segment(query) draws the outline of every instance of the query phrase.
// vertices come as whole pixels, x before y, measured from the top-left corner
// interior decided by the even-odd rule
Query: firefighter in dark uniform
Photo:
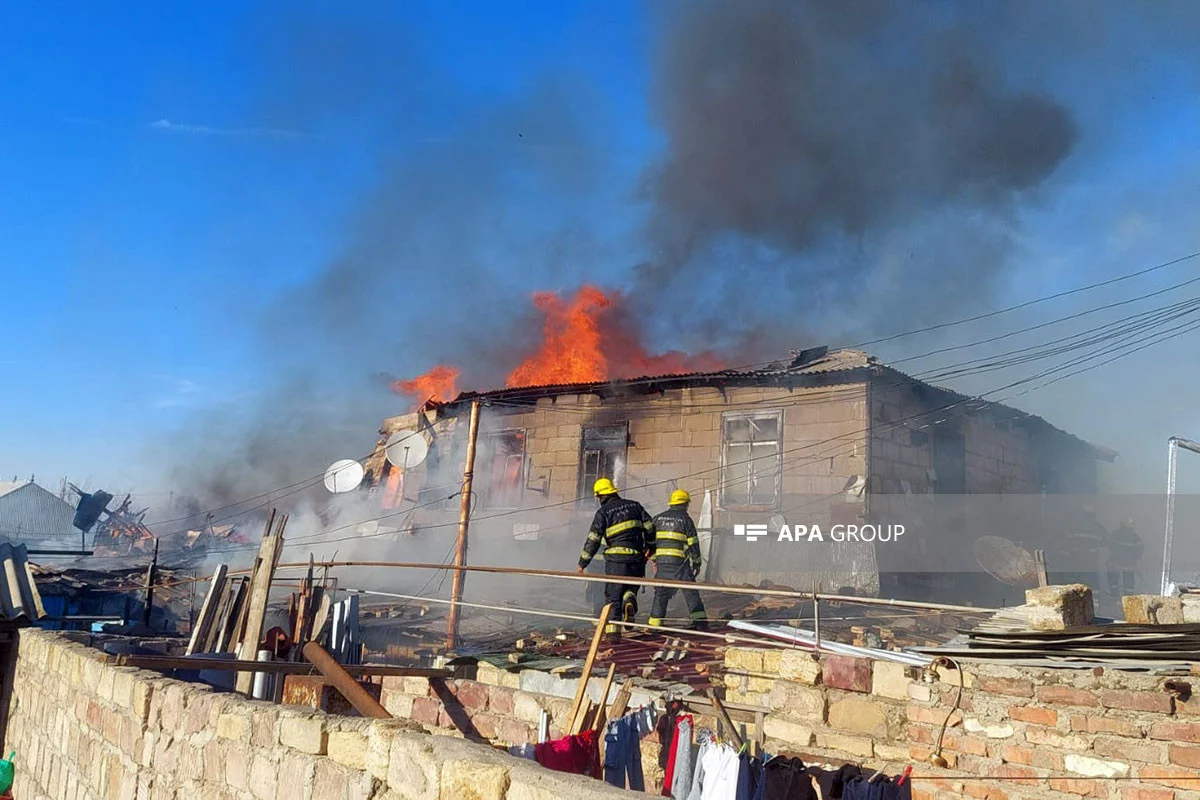
[[[685,490],[675,490],[670,497],[668,510],[653,518],[654,532],[649,548],[655,563],[655,575],[662,579],[694,582],[699,574],[701,559],[696,529],[688,512],[690,497]],[[677,589],[672,587],[656,587],[649,622],[650,626],[662,626],[669,604]],[[698,591],[683,589],[683,595],[688,608],[692,627],[699,630],[707,630],[707,615]]]
[[[641,504],[621,497],[610,479],[602,478],[595,482],[593,491],[601,505],[595,515],[579,560],[578,571],[582,575],[603,543],[605,572],[609,576],[644,578],[648,539],[653,540],[653,522]],[[615,613],[625,622],[632,622],[637,614],[638,584],[605,583],[605,601],[613,605]],[[605,634],[615,637],[620,635],[620,626],[611,622],[605,626]]]
[[[1133,518],[1125,518],[1118,529],[1112,532],[1108,544],[1107,572],[1109,593],[1115,596],[1134,594],[1137,570],[1144,551],[1144,545],[1135,527]]]

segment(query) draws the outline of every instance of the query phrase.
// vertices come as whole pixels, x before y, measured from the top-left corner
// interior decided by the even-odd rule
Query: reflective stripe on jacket
[[[656,516],[653,521],[654,529],[654,536],[649,542],[652,558],[668,558],[686,559],[698,570],[701,558],[698,542],[697,532],[690,516],[683,507],[670,507],[668,510]]]
[[[586,567],[604,544],[604,560],[618,560],[635,561],[644,559],[647,541],[653,539],[654,523],[640,503],[613,495],[604,499],[595,515],[580,556],[579,566]]]

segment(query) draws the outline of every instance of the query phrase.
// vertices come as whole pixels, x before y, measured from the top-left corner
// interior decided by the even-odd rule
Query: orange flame
[[[595,286],[583,286],[569,303],[553,292],[538,292],[534,294],[534,306],[544,313],[543,340],[537,352],[523,362],[509,374],[506,383],[508,387],[600,381],[608,378],[608,362],[602,347],[602,335],[599,322],[599,315],[612,306],[613,301]]]
[[[391,383],[391,389],[396,393],[412,397],[423,403],[431,400],[435,402],[447,402],[458,394],[456,386],[460,369],[446,365],[437,365],[424,374],[410,380],[396,380]]]
[[[514,387],[597,382],[642,376],[718,370],[724,365],[713,353],[689,354],[679,351],[650,355],[638,337],[636,323],[623,313],[622,297],[618,292],[606,293],[596,286],[584,285],[569,300],[552,291],[535,292],[533,304],[544,316],[541,342],[536,351],[522,362],[507,376],[506,387]],[[447,365],[439,365],[415,379],[393,381],[391,387],[396,393],[412,397],[423,403],[427,401],[446,402],[457,396],[457,381],[461,370]]]

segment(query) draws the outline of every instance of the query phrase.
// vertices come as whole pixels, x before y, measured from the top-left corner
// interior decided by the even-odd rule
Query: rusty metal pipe
[[[383,719],[392,718],[391,714],[350,676],[348,672],[322,647],[315,642],[311,641],[304,645],[302,652],[306,659],[326,678],[330,681],[353,707],[364,717]]]

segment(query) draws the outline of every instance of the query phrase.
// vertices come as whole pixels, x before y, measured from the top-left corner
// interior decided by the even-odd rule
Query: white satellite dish
[[[422,463],[428,455],[428,442],[422,434],[416,431],[397,431],[390,436],[385,445],[385,454],[388,461],[394,466],[405,469],[414,467]]]
[[[343,459],[335,462],[328,467],[324,475],[324,486],[332,493],[343,493],[352,491],[360,485],[364,477],[364,468],[359,462],[351,459]]]

